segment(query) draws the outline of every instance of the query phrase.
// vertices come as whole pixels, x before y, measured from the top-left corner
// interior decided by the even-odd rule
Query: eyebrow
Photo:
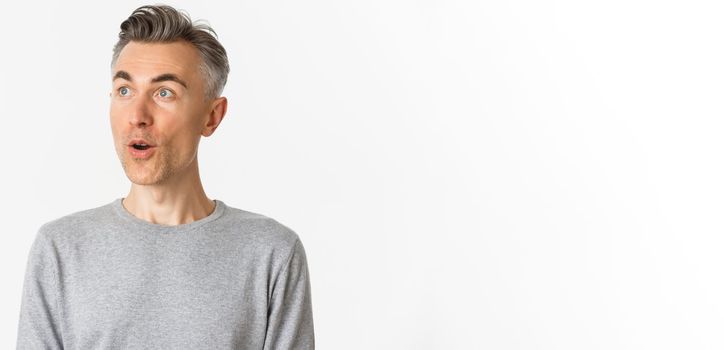
[[[172,73],[164,73],[152,79],[151,82],[154,83],[165,81],[173,81],[181,84],[184,88],[188,88],[186,82],[176,75]],[[112,80],[120,79],[124,79],[128,81],[133,81],[129,73],[125,71],[121,70],[116,72]]]

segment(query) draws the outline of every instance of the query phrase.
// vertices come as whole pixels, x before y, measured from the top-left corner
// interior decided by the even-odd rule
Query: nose
[[[129,122],[132,126],[137,127],[149,126],[153,124],[152,109],[150,105],[150,101],[146,98],[141,95],[133,99],[132,105],[129,111],[130,113]]]

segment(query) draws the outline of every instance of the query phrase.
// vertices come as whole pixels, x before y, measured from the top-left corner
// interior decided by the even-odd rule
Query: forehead
[[[171,73],[179,75],[191,80],[198,78],[199,72],[200,60],[199,53],[193,45],[184,41],[180,41],[169,43],[145,43],[132,41],[125,46],[120,53],[113,69],[113,73],[122,70],[129,72],[133,77],[146,77],[155,76],[160,74]]]

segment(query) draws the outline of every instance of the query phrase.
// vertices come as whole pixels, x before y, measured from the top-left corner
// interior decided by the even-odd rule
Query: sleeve
[[[305,251],[301,241],[297,238],[288,261],[278,277],[274,285],[268,312],[267,326],[263,350],[291,349],[314,349],[314,333],[310,284],[309,275]]]
[[[16,347],[18,350],[31,349],[36,350],[63,349],[60,329],[59,302],[58,298],[57,263],[55,251],[49,239],[41,227],[36,236],[29,253],[25,272],[21,303]]]

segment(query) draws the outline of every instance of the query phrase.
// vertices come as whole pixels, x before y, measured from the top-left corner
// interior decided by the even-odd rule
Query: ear
[[[221,122],[226,113],[227,109],[227,99],[224,97],[220,97],[213,100],[211,104],[211,107],[206,117],[206,123],[203,128],[202,135],[208,137],[212,135]]]

